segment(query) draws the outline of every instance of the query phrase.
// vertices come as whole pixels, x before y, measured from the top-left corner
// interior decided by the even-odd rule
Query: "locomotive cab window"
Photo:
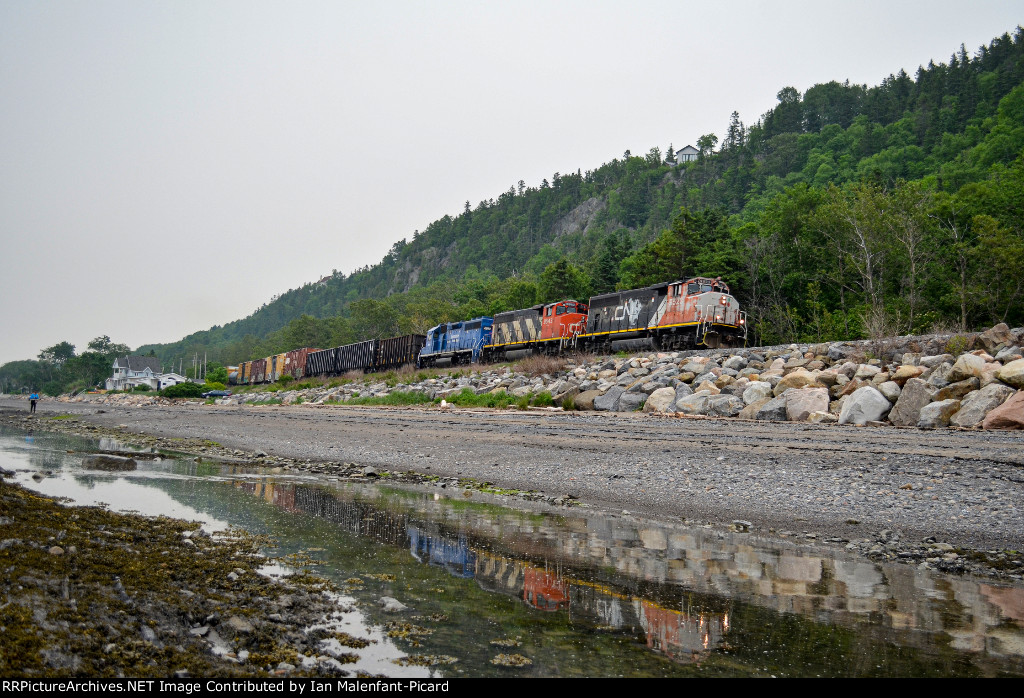
[[[556,315],[560,315],[565,314],[566,310],[565,306],[561,305],[557,306],[556,307]]]
[[[698,283],[689,283],[687,287],[687,293],[692,295],[693,294],[698,294],[700,290]]]

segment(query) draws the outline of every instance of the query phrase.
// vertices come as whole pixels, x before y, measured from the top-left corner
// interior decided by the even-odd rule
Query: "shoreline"
[[[593,417],[509,414],[496,411],[315,407],[306,406],[245,408],[188,404],[172,408],[98,409],[85,403],[43,403],[35,418],[12,410],[0,400],[0,421],[16,428],[34,428],[113,438],[143,446],[327,477],[473,489],[506,496],[511,507],[523,499],[558,506],[585,506],[617,516],[619,512],[690,523],[755,530],[762,535],[845,549],[877,561],[897,561],[955,573],[969,573],[1019,581],[1024,571],[1024,529],[1015,525],[1024,484],[1024,468],[1014,461],[1022,455],[1014,438],[987,451],[988,460],[965,458],[971,448],[981,448],[970,439],[951,451],[927,457],[941,462],[943,488],[972,492],[983,471],[1002,490],[989,497],[991,514],[970,525],[921,516],[922,511],[912,511],[916,516],[888,523],[882,517],[854,519],[844,510],[844,503],[807,507],[798,502],[784,507],[728,501],[738,492],[694,502],[672,487],[685,469],[707,481],[710,495],[731,485],[716,482],[715,477],[735,477],[724,457],[710,457],[683,469],[652,461],[629,467],[637,472],[628,478],[623,469],[596,480],[588,474],[603,469],[593,463],[568,469],[563,461],[561,478],[543,464],[502,468],[465,448],[454,458],[444,458],[444,450],[413,454],[373,441],[382,433],[414,433],[409,451],[426,450],[440,437],[451,451],[452,428],[472,436],[475,430],[509,432],[500,436],[512,451],[528,448],[526,429],[578,429],[595,439],[592,449],[603,450],[610,431],[650,428],[683,421],[651,417]],[[845,433],[869,442],[856,445],[848,471],[836,473],[836,463],[800,469],[798,483],[768,483],[780,492],[799,491],[804,480],[825,492],[829,488],[850,489],[848,479],[872,473],[855,462],[866,455],[867,462],[917,462],[921,455],[873,442],[883,429],[845,429]],[[258,439],[225,439],[223,429],[242,423],[260,422]],[[779,434],[793,441],[779,447],[806,457],[814,456],[814,433],[809,443],[800,447],[799,435]],[[908,498],[923,492],[896,484],[889,499]],[[692,419],[684,426],[700,425],[708,437],[714,420]],[[554,441],[550,450],[556,452],[569,448],[564,441]],[[934,498],[920,505],[955,507]],[[317,447],[341,458],[316,457]],[[362,434],[365,444],[351,444],[353,434]],[[735,446],[723,451],[731,461],[738,452]],[[745,456],[755,458],[759,449],[746,448]],[[894,484],[908,477],[901,467]],[[54,420],[56,410],[72,418]]]

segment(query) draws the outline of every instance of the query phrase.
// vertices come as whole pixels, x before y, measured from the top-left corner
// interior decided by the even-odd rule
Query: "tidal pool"
[[[947,575],[906,565],[890,565],[752,535],[575,509],[509,508],[504,501],[469,490],[332,481],[188,459],[139,460],[136,471],[111,473],[82,470],[82,453],[99,448],[118,451],[120,445],[45,433],[29,435],[0,428],[0,466],[16,472],[16,481],[36,491],[79,503],[199,521],[211,532],[235,525],[273,538],[279,546],[267,554],[315,560],[313,570],[337,582],[359,611],[347,620],[346,632],[377,641],[361,654],[359,670],[398,676],[427,670],[408,666],[411,657],[433,657],[432,675],[473,676],[1024,676],[1024,586]],[[395,598],[406,610],[384,612],[381,597]]]

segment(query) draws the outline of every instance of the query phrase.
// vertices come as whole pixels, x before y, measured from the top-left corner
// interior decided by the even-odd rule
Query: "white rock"
[[[862,425],[870,421],[878,421],[884,418],[893,406],[878,389],[870,386],[865,386],[853,392],[844,402],[839,418],[839,424],[851,424]]]

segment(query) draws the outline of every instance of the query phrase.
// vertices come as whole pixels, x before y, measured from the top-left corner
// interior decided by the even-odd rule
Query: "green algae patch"
[[[177,672],[194,676],[270,676],[281,662],[297,663],[304,654],[317,652],[318,640],[305,634],[305,629],[335,610],[337,604],[321,591],[328,583],[306,574],[282,580],[270,578],[256,571],[268,561],[261,551],[267,541],[234,528],[225,535],[208,536],[194,523],[166,518],[114,513],[98,507],[69,507],[0,479],[0,666],[0,675],[7,677],[166,677]],[[339,675],[337,671],[320,665],[291,672]]]

